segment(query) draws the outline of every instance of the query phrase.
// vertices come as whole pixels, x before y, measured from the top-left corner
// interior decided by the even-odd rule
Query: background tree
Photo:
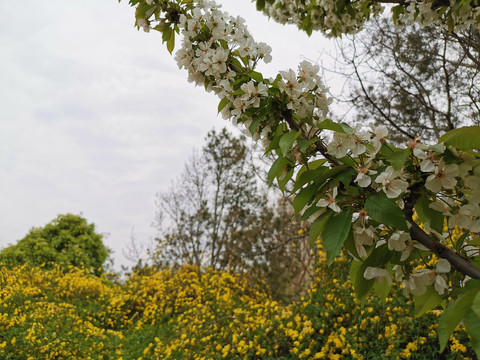
[[[71,214],[58,215],[58,217],[43,227],[36,228],[32,228],[26,236],[15,244],[3,249],[0,253],[0,261],[4,262],[11,265],[26,264],[34,266],[44,265],[50,267],[56,264],[64,268],[71,266],[93,268],[97,274],[100,272],[104,263],[107,258],[109,251],[102,242],[102,235],[96,233],[94,224],[89,224],[86,219],[80,216]]]
[[[269,192],[264,182],[257,176],[252,158],[244,137],[235,137],[224,128],[219,132],[212,131],[207,135],[206,144],[201,152],[195,152],[187,163],[184,172],[168,191],[160,192],[157,196],[157,212],[155,224],[158,231],[157,242],[157,265],[166,264],[180,265],[189,264],[225,270],[248,272],[252,278],[266,279],[276,297],[289,298],[304,289],[310,278],[311,264],[310,250],[306,244],[306,237],[302,233],[300,224],[292,221],[293,213],[288,199],[279,197],[275,206],[270,206]]]
[[[419,135],[425,140],[436,141],[447,131],[463,126],[480,124],[480,68],[478,64],[480,53],[479,31],[471,27],[467,30],[458,33],[450,33],[437,27],[422,27],[415,25],[400,29],[392,24],[385,16],[371,21],[366,26],[366,31],[337,42],[340,54],[337,63],[338,69],[347,79],[347,83],[342,90],[341,99],[354,107],[354,122],[368,122],[373,119],[376,125],[384,124],[390,131],[390,139],[400,143]]]

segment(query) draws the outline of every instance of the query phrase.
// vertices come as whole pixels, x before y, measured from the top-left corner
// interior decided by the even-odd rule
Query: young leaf
[[[173,31],[171,31],[171,33],[170,37],[167,42],[167,49],[171,55],[172,51],[173,52],[175,44],[175,32]]]
[[[295,212],[295,214],[297,214],[311,201],[317,190],[318,186],[319,185],[313,184],[311,185],[306,187],[301,190],[300,191],[295,197],[293,201],[293,205]]]
[[[309,243],[312,248],[313,246],[320,235],[323,232],[328,221],[333,214],[334,213],[332,210],[328,209],[328,210],[319,216],[313,223],[310,228],[309,235]]]
[[[375,280],[369,280],[365,279],[364,274],[366,267],[365,263],[360,261],[354,260],[351,265],[350,270],[350,278],[354,287],[355,292],[360,301],[363,301],[365,297],[373,286]]]
[[[410,154],[410,149],[404,149],[406,150],[394,151],[387,156],[386,155],[386,160],[391,164],[394,169],[394,170],[399,171],[405,164]]]
[[[440,344],[440,353],[444,350],[451,335],[457,326],[471,308],[474,299],[480,290],[480,288],[474,288],[463,295],[456,300],[448,306],[444,313],[439,319],[437,332]]]
[[[173,31],[170,27],[165,25],[163,29],[162,40],[164,42],[168,42],[170,39],[172,35]]]
[[[261,73],[254,71],[250,71],[247,75],[254,80],[258,82],[263,82],[263,75]]]
[[[296,179],[292,193],[296,192],[296,191],[304,185],[317,178],[328,170],[328,168],[323,166],[316,169],[303,171],[297,179]]]
[[[374,280],[373,289],[374,289],[374,293],[381,299],[384,304],[386,303],[386,299],[391,289],[391,284],[390,284],[385,280],[387,279],[383,279],[379,282]]]
[[[444,218],[443,214],[435,210],[430,208],[429,206],[431,202],[426,195],[423,195],[419,198],[418,198],[415,204],[415,211],[416,211],[420,221],[423,223],[427,223],[435,230],[440,233],[442,233],[444,224]]]
[[[287,159],[280,157],[275,160],[275,161],[272,165],[268,173],[268,181],[270,184],[274,182],[273,181],[278,175],[283,168],[287,163]]]
[[[388,226],[391,226],[399,230],[408,231],[408,229],[406,221],[405,216],[399,206],[393,200],[388,198],[385,194],[382,193],[377,195],[371,196],[366,200],[365,205],[365,209],[367,213],[372,219]]]
[[[348,168],[346,169],[335,176],[334,179],[341,182],[345,187],[348,187],[353,178],[353,177],[355,174],[355,170],[352,168]]]
[[[308,140],[301,138],[300,137],[297,141],[299,149],[302,153],[306,153],[308,147],[317,141],[317,139],[315,138]]]
[[[467,313],[464,319],[464,323],[468,334],[470,335],[473,348],[478,358],[480,358],[480,316],[476,313],[471,310],[467,312]]]
[[[340,254],[342,246],[348,235],[350,231],[353,212],[353,210],[346,210],[348,211],[343,211],[333,217],[329,219],[322,234],[322,241],[326,249],[327,255],[328,264],[332,263],[336,256]]]
[[[325,129],[334,131],[342,133],[345,133],[345,131],[343,127],[339,124],[330,119],[326,119],[324,120],[318,124],[318,128],[321,129]]]
[[[301,132],[299,131],[297,132],[290,132],[286,133],[280,138],[279,145],[281,151],[283,156],[286,156],[290,150],[293,144],[300,134]]]
[[[223,98],[220,102],[218,106],[218,113],[220,113],[220,111],[230,102],[227,97]]]
[[[442,142],[447,146],[453,146],[457,148],[462,150],[475,149],[480,149],[480,126],[470,126],[456,129],[449,131],[445,134],[439,139],[439,143]]]
[[[286,185],[293,175],[294,169],[292,166],[291,169],[286,172],[284,176],[280,179],[277,178],[277,182],[279,187],[283,194]]]
[[[258,11],[262,11],[265,7],[265,0],[257,0],[256,5],[256,7]]]
[[[414,297],[415,309],[415,317],[419,317],[428,311],[433,309],[440,305],[444,298],[438,294],[438,292],[431,286],[427,287],[426,294],[420,296]]]

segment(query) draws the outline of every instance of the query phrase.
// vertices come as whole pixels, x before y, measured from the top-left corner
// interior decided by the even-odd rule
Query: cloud
[[[148,240],[155,233],[150,226],[155,214],[154,198],[156,192],[166,189],[181,172],[194,147],[200,148],[209,129],[228,125],[216,114],[218,99],[187,82],[185,72],[178,69],[174,60],[162,45],[160,34],[139,32],[134,29],[134,11],[125,0],[119,4],[113,0],[49,1],[0,1],[0,77],[2,81],[0,88],[0,175],[2,231],[0,235],[0,248],[21,239],[31,227],[43,226],[61,213],[83,213],[88,221],[96,223],[98,231],[111,234],[106,238],[106,244],[115,250],[117,263],[127,264],[121,254],[128,241],[132,228],[136,230],[137,238]],[[256,13],[252,4],[230,0],[223,2],[230,12],[253,13],[251,31],[259,41],[274,41],[274,64],[268,71],[271,76],[278,70],[297,66],[302,52],[313,54],[317,52],[307,36],[296,32],[284,33],[285,27],[266,22],[266,17]],[[282,45],[296,37],[298,52]]]

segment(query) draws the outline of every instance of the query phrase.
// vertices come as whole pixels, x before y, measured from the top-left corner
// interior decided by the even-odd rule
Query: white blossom
[[[446,164],[442,158],[435,169],[435,173],[430,175],[426,180],[425,187],[429,190],[437,194],[442,188],[447,189],[451,189],[456,186],[457,181],[455,178],[459,172],[457,164]]]
[[[381,268],[375,267],[367,267],[364,273],[364,278],[368,280],[374,279],[378,282],[380,282],[385,279],[385,280],[389,286],[392,284],[392,280],[387,270]]]
[[[379,174],[375,180],[376,183],[381,184],[384,192],[388,198],[397,198],[398,196],[406,191],[408,187],[408,183],[401,177],[400,173],[394,170],[392,166],[388,166],[385,171]]]
[[[317,202],[317,206],[322,207],[327,207],[338,213],[342,210],[341,209],[335,202],[338,190],[337,191],[337,187],[336,187],[334,188],[333,188],[331,193],[327,191],[326,198],[321,199]]]

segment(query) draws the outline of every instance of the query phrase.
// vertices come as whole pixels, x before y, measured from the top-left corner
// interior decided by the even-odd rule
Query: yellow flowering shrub
[[[167,270],[134,274],[122,284],[112,282],[105,276],[95,276],[90,271],[73,268],[66,272],[57,268],[47,269],[22,266],[11,269],[0,267],[0,359],[10,360],[77,359],[155,360],[160,359],[276,359],[475,359],[470,341],[462,326],[456,329],[444,354],[438,354],[438,342],[436,334],[436,321],[441,311],[432,311],[419,318],[414,317],[413,304],[402,296],[398,286],[384,303],[371,296],[363,305],[355,297],[352,286],[345,271],[347,258],[340,258],[328,267],[323,252],[319,254],[318,267],[309,290],[299,301],[285,305],[274,300],[262,282],[253,283],[244,275],[187,266],[174,271]]]

